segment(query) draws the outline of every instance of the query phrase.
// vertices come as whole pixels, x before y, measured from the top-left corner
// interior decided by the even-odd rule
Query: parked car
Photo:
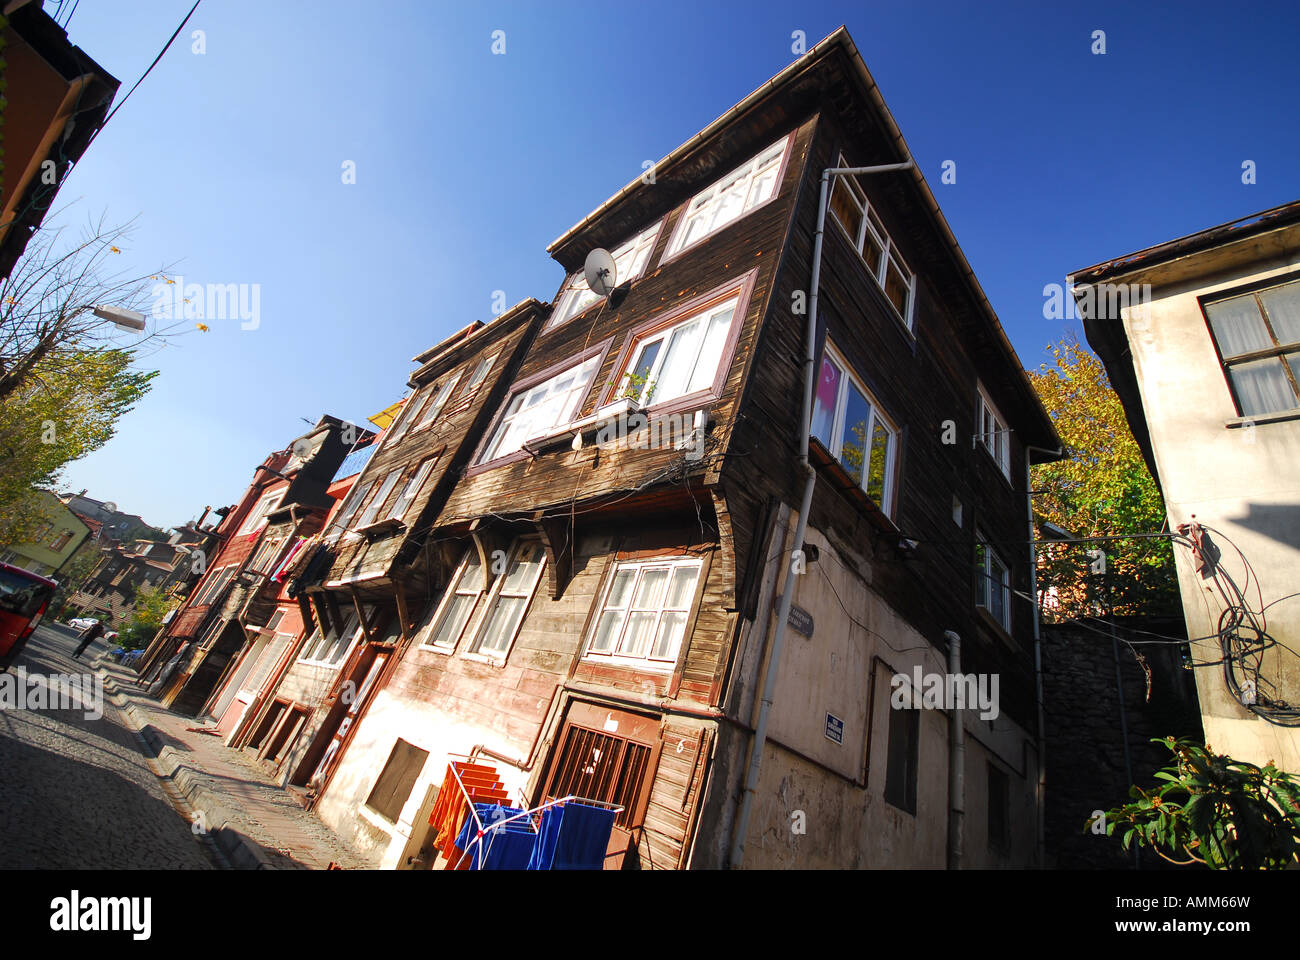
[[[108,643],[111,643],[117,641],[120,632],[111,630],[104,633],[101,639]]]
[[[68,625],[79,631],[83,631],[91,627],[97,622],[95,618],[80,617],[68,621]]]

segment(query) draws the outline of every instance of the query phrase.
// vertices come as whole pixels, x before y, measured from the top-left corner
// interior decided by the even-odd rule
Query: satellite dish
[[[106,512],[111,513],[117,512],[117,505],[113,502],[104,502],[102,505],[102,509]]]
[[[590,290],[600,296],[608,296],[615,288],[617,281],[617,269],[614,259],[608,251],[602,248],[596,248],[589,252],[585,260],[584,271],[585,278]]]

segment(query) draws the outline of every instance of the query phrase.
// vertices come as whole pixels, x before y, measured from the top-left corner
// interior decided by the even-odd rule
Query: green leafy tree
[[[177,598],[154,587],[144,586],[136,593],[131,621],[120,634],[118,644],[129,649],[140,649],[146,647],[157,633],[167,613],[178,607],[180,602]]]
[[[156,373],[132,370],[133,353],[119,349],[86,350],[67,348],[48,352],[30,371],[28,377],[0,403],[0,543],[23,543],[42,518],[38,488],[48,488],[56,484],[63,466],[103,446],[113,435],[118,420],[149,390]]]
[[[1166,507],[1130,430],[1119,398],[1112,388],[1100,359],[1070,335],[1049,348],[1053,359],[1028,374],[1065,445],[1066,459],[1033,467],[1034,509],[1039,521],[1055,524],[1077,539],[1160,532],[1166,523]],[[1104,611],[1120,615],[1176,613],[1179,601],[1172,547],[1167,539],[1132,538],[1091,544],[1043,544],[1039,552],[1039,588],[1053,593],[1059,605],[1043,611],[1050,620]],[[1105,551],[1104,574],[1090,574],[1087,547]]]
[[[1145,790],[1135,785],[1129,792],[1134,801],[1103,813],[1106,835],[1120,835],[1125,850],[1135,844],[1152,849],[1169,862],[1184,864],[1200,863],[1215,869],[1280,869],[1300,864],[1300,779],[1276,769],[1271,761],[1263,767],[1214,754],[1209,747],[1171,737],[1151,741],[1163,744],[1174,754],[1175,763],[1154,775],[1161,783]]]

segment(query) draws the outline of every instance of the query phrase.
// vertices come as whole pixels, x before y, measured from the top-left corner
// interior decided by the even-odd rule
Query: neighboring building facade
[[[1272,759],[1285,769],[1300,773],[1300,661],[1292,652],[1300,643],[1300,598],[1295,597],[1300,559],[1300,262],[1300,201],[1078,271],[1072,277],[1089,341],[1102,359],[1165,500],[1171,530],[1193,521],[1204,526],[1223,557],[1215,566],[1233,580],[1205,579],[1190,548],[1174,546],[1189,638],[1204,638],[1192,644],[1197,682],[1206,741],[1218,752],[1258,764]],[[1259,630],[1277,643],[1260,648]]]
[[[136,597],[143,587],[158,591],[173,591],[190,577],[192,551],[201,546],[201,535],[183,528],[172,532],[167,542],[139,538],[129,548],[113,542],[98,544],[100,558],[92,571],[70,596],[70,605],[78,609],[81,615],[98,618],[112,629],[119,629],[127,624],[133,616]]]
[[[0,562],[8,563],[57,580],[59,572],[77,551],[91,536],[91,527],[63,504],[54,494],[44,491],[37,491],[44,519],[38,523],[30,542],[12,545],[0,550]]]
[[[161,665],[159,694],[165,706],[187,715],[199,714],[251,637],[250,628],[263,629],[274,610],[275,590],[267,586],[267,576],[302,526],[318,522],[333,502],[326,489],[351,447],[369,433],[328,415],[286,449],[272,454],[255,470],[253,480],[238,504],[228,512],[214,532],[217,543],[213,554],[205,557],[206,572],[196,588],[146,653],[140,672],[148,674]],[[292,519],[287,533],[281,522],[286,515]]]
[[[4,111],[3,165],[0,169],[0,279],[8,277],[31,237],[45,217],[70,166],[79,160],[104,121],[120,83],[79,48],[69,42],[66,32],[42,8],[42,0],[12,0],[4,5],[0,22],[0,42],[9,95]]]
[[[820,296],[811,354],[806,344],[822,170],[909,161],[900,133],[846,32],[841,29],[657,165],[654,185],[635,181],[548,248],[568,275],[537,331],[487,365],[500,384],[439,428],[495,348],[470,346],[503,320],[423,354],[406,427],[438,429],[437,440],[403,436],[400,417],[348,498],[335,565],[308,594],[325,636],[374,612],[362,631],[387,664],[362,676],[359,651],[348,659],[365,701],[329,769],[309,776],[316,808],[329,826],[385,867],[435,863],[427,821],[451,758],[495,764],[507,793],[528,805],[572,793],[620,805],[606,866],[627,868],[1028,866],[1040,861],[1041,752],[1033,618],[1028,545],[1027,462],[1053,458],[1060,441],[917,169],[833,180],[820,260]],[[893,709],[894,677],[947,671],[945,630],[961,635],[961,672],[1000,683],[989,710]],[[811,461],[817,471],[804,552],[790,555],[806,478],[798,460],[805,376],[813,377]],[[426,461],[455,454],[458,466],[397,526],[387,520]],[[761,698],[772,702],[747,831],[735,837]],[[775,630],[774,606],[794,570],[792,619],[772,686],[762,691]],[[608,299],[586,288],[583,260],[597,246],[613,252],[620,288]],[[957,723],[965,731],[961,777],[949,778]]]

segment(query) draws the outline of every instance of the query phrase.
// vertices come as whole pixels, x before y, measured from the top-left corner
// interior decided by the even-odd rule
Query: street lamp
[[[145,315],[136,311],[112,306],[95,306],[92,313],[98,318],[109,321],[122,328],[138,331],[143,331],[147,328]]]

